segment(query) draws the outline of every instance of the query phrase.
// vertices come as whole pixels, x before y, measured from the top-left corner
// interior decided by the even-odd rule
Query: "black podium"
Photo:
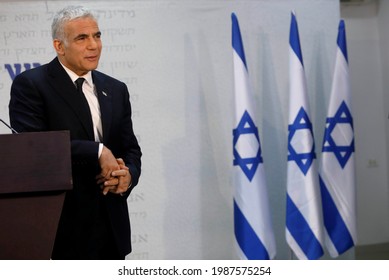
[[[72,186],[70,145],[70,136],[68,131],[59,131],[57,132],[40,132],[0,135],[0,259],[14,260],[19,259],[35,259],[41,260],[50,259],[56,232],[62,208],[66,190],[70,190]]]

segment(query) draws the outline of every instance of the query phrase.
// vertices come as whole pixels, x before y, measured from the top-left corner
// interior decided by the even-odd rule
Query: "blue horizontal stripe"
[[[316,259],[320,258],[323,254],[323,250],[321,245],[312,231],[309,225],[299,210],[289,196],[287,194],[286,224],[287,228],[297,243],[308,259]]]
[[[343,253],[355,245],[351,235],[330,194],[324,182],[319,175],[320,181],[320,186],[322,197],[322,202],[324,222],[325,227],[339,255]]]
[[[269,255],[266,249],[261,241],[254,231],[253,229],[238,206],[234,200],[234,221],[235,233],[236,239],[241,249],[249,261],[250,260],[269,260]]]

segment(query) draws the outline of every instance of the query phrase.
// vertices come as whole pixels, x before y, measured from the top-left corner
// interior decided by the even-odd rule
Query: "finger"
[[[117,157],[117,162],[122,170],[123,169],[129,170],[130,169],[126,166],[124,161],[122,160],[124,159],[118,158]]]
[[[96,179],[97,179],[96,182],[98,184],[103,184],[105,182],[112,180],[116,180],[118,179],[114,177],[104,178],[106,177],[97,176]]]
[[[128,186],[126,185],[120,185],[122,186],[118,186],[116,190],[116,193],[123,193],[127,191],[128,190]]]
[[[96,183],[98,184],[102,184],[106,181],[107,181],[105,178],[101,177],[97,178],[96,176]]]
[[[95,182],[99,185],[100,185],[106,180],[104,179],[100,179]]]
[[[116,171],[112,172],[112,176],[114,177],[125,176],[128,174],[128,171],[123,169],[123,170]]]
[[[108,170],[110,171],[107,171],[103,173],[103,172],[98,175],[99,177],[100,178],[106,180],[107,180],[111,177],[112,171],[113,170]]]
[[[108,192],[114,192],[115,194],[116,190],[116,187],[114,186],[106,186],[108,187],[104,187],[102,191],[103,195],[107,195]]]
[[[105,181],[104,184],[105,187],[114,186],[116,187],[119,183],[119,180],[116,178],[110,178],[110,179]]]

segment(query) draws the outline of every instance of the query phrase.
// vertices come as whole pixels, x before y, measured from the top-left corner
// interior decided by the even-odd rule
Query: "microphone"
[[[6,126],[14,133],[18,134],[18,132],[4,121],[0,118],[0,121]]]

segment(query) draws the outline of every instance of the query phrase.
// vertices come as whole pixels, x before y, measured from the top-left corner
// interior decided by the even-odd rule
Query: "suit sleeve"
[[[128,167],[132,177],[132,183],[128,193],[132,192],[131,191],[138,183],[141,172],[141,157],[142,153],[136,137],[133,130],[132,114],[132,110],[130,100],[130,96],[126,85],[124,83],[124,90],[123,99],[120,103],[124,105],[123,113],[124,112],[120,127],[121,133],[121,145],[123,153],[123,159]]]

